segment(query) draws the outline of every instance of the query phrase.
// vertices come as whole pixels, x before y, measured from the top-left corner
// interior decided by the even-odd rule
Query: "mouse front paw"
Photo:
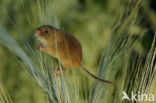
[[[60,70],[53,70],[52,73],[56,75],[59,75],[64,71]]]
[[[45,48],[40,45],[38,45],[37,48],[39,51],[44,51]]]
[[[37,47],[37,48],[40,52],[41,47],[39,44]]]

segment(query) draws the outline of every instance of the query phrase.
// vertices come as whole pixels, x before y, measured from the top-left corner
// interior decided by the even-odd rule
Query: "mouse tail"
[[[93,78],[101,82],[114,85],[116,87],[114,83],[110,81],[102,79],[96,76],[87,70],[85,67],[81,66],[81,69],[84,71]]]

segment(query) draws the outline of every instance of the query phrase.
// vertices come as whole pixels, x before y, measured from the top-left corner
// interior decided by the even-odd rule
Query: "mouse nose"
[[[36,30],[35,32],[35,36],[38,36],[40,34],[40,30]]]

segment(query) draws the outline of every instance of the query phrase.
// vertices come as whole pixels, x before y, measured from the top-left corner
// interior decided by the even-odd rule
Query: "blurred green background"
[[[60,27],[62,30],[67,31],[71,33],[81,42],[83,49],[83,64],[91,71],[95,73],[97,70],[95,69],[98,65],[101,54],[107,45],[110,39],[111,35],[112,28],[114,24],[120,16],[121,13],[125,11],[126,7],[125,4],[131,0],[67,0],[58,0],[56,5],[59,11]],[[47,101],[45,95],[41,92],[39,88],[29,77],[16,60],[18,58],[14,55],[5,47],[0,44],[0,78],[4,83],[12,99],[16,103],[46,103]],[[18,42],[22,43],[27,40],[32,46],[35,46],[33,31],[37,26],[35,25],[41,25],[34,21],[39,17],[33,17],[32,7],[36,5],[36,0],[29,2],[26,0],[0,0],[0,21],[4,26]],[[156,5],[155,0],[151,0],[147,1],[143,0],[141,2],[139,14],[140,18],[139,19],[141,26],[136,25],[136,27],[132,28],[131,33],[137,33],[137,30],[145,30],[146,32],[143,38],[141,46],[135,48],[140,48],[135,51],[141,53],[145,58],[149,50],[153,39],[156,26]],[[27,15],[27,12],[32,11],[32,15]]]

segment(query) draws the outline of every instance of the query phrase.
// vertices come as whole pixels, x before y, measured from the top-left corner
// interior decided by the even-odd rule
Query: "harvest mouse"
[[[74,36],[69,33],[62,31],[52,26],[48,25],[42,25],[42,26],[38,28],[35,30],[35,34],[36,38],[40,43],[38,46],[38,48],[39,50],[48,54],[53,57],[57,58],[61,63],[63,67],[63,70],[56,70],[55,73],[59,74],[66,71],[67,68],[72,67],[79,67],[88,74],[95,79],[102,82],[114,85],[114,86],[116,85],[112,82],[105,80],[102,79],[94,75],[85,68],[83,67],[81,63],[82,61],[82,48],[80,43]]]

